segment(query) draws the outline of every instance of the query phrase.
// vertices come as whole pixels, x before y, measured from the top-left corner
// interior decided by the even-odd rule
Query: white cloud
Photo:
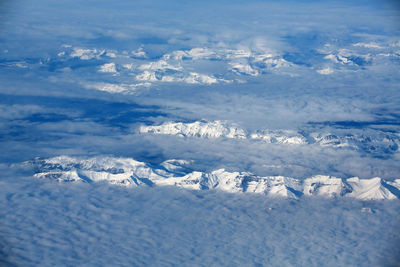
[[[397,202],[364,202],[341,199],[304,199],[297,201],[287,201],[280,199],[267,199],[263,196],[243,194],[227,195],[222,193],[181,190],[166,187],[148,188],[129,188],[111,187],[100,183],[90,184],[57,184],[37,181],[12,175],[1,180],[0,195],[4,196],[4,201],[0,202],[0,214],[4,233],[0,242],[7,249],[2,259],[5,264],[26,266],[34,264],[55,266],[64,265],[106,265],[111,262],[118,265],[163,265],[167,262],[173,265],[263,265],[267,266],[284,265],[307,265],[311,261],[317,265],[329,265],[352,266],[361,263],[373,266],[381,266],[388,262],[397,262],[398,242],[396,217],[399,209]]]
[[[171,64],[169,64],[165,59],[161,60],[144,64],[138,67],[138,69],[143,70],[165,70],[167,69],[179,71],[183,69],[182,66],[175,66]]]
[[[382,49],[383,47],[375,43],[356,43],[354,44],[353,45],[353,46],[358,47],[370,48],[375,49]]]
[[[107,51],[105,55],[108,57],[112,58],[116,58],[117,56],[115,52]]]
[[[144,72],[138,75],[135,76],[136,80],[143,81],[151,82],[159,80],[156,77],[154,72],[148,71],[144,71]]]
[[[82,60],[87,60],[95,58],[100,58],[98,57],[105,53],[105,50],[91,49],[87,49],[77,48],[75,47],[71,53],[70,56],[73,57],[77,57],[81,59]]]
[[[334,70],[332,68],[328,67],[326,68],[325,68],[317,70],[318,73],[324,75],[328,75],[334,73]]]
[[[117,72],[115,63],[107,63],[101,66],[100,67],[99,72],[108,73],[115,73]]]
[[[142,47],[140,47],[140,48],[134,51],[131,51],[131,53],[134,57],[141,58],[147,58],[146,52],[144,51]]]
[[[251,67],[249,64],[244,64],[232,62],[228,64],[232,65],[231,66],[231,70],[240,74],[244,74],[252,76],[258,76],[259,74],[259,72]]]
[[[142,88],[146,88],[151,86],[151,84],[149,83],[143,82],[145,83],[127,84],[123,84],[103,83],[89,83],[84,85],[86,89],[87,88],[90,89],[94,89],[111,93],[117,93],[130,94],[135,93],[137,89]]]

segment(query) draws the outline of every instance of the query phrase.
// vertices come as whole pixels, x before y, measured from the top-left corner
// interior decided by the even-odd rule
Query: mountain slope
[[[350,197],[365,200],[392,199],[400,199],[400,187],[398,181],[386,181],[378,177],[370,179],[360,179],[356,177],[346,179],[329,176],[318,175],[303,179],[296,179],[288,177],[278,176],[261,177],[248,172],[231,172],[221,169],[210,172],[191,171],[189,167],[190,162],[181,160],[168,160],[157,166],[154,166],[128,158],[98,157],[83,159],[62,156],[46,159],[37,159],[27,163],[36,169],[35,177],[41,179],[45,178],[63,182],[104,182],[112,184],[127,186],[173,186],[195,190],[219,190],[232,193],[259,193],[274,197],[297,198],[302,196],[341,197]]]

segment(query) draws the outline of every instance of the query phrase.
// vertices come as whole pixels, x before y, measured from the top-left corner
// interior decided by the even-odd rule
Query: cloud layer
[[[6,264],[54,266],[59,265],[101,265],[106,264],[135,265],[194,265],[205,266],[216,264],[221,266],[240,265],[331,265],[351,266],[361,263],[367,265],[389,265],[397,262],[399,236],[398,231],[398,203],[369,203],[345,200],[310,200],[292,201],[267,199],[261,196],[237,195],[198,191],[184,191],[171,188],[130,188],[112,187],[102,184],[57,184],[13,176],[2,178],[0,190],[2,196],[0,214],[2,218],[1,233],[1,263]]]
[[[174,175],[163,180],[188,187],[203,185],[216,188],[212,181],[245,181],[254,192],[270,192],[278,180],[286,193],[308,192],[332,194],[331,188],[361,197],[366,188],[375,192],[374,196],[395,196],[400,172],[399,136],[400,130],[400,56],[399,7],[392,1],[224,1],[91,1],[61,1],[40,0],[33,2],[24,1],[3,1],[0,5],[0,150],[1,183],[0,190],[0,258],[5,265],[102,265],[112,263],[124,265],[311,265],[389,265],[398,261],[398,201],[382,203],[344,199],[267,200],[264,196],[225,194],[221,192],[186,191],[175,188],[124,188],[109,186],[104,183],[66,184],[32,178],[32,172],[22,162],[33,162],[37,157],[48,159],[61,155],[74,159],[105,158],[128,158],[147,163],[147,171],[160,170]],[[101,169],[79,168],[65,170],[47,164],[40,172],[44,177],[116,181],[140,181],[142,174],[132,178],[119,168]],[[257,183],[243,178],[245,173],[257,178]]]

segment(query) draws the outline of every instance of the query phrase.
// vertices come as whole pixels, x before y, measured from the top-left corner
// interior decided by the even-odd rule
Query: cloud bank
[[[233,264],[246,265],[315,265],[336,264],[350,266],[359,264],[372,265],[389,265],[397,262],[399,236],[398,231],[398,203],[364,202],[349,200],[313,200],[304,199],[300,201],[275,200],[255,195],[241,195],[199,191],[184,191],[171,188],[130,188],[112,187],[102,184],[55,184],[21,177],[9,176],[2,179],[0,187],[2,198],[0,213],[2,218],[1,233],[1,260],[3,264],[52,266],[57,265],[101,265],[106,264],[135,265],[191,265],[206,266],[213,264],[228,266]]]

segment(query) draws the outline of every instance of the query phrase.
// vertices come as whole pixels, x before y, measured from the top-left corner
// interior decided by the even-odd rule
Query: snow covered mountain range
[[[180,160],[167,160],[156,167],[130,158],[96,157],[83,159],[66,156],[61,156],[47,159],[37,159],[25,163],[35,168],[34,177],[41,179],[45,178],[63,182],[104,182],[117,185],[126,186],[175,186],[195,190],[218,190],[233,193],[258,193],[273,197],[296,198],[303,196],[338,197],[350,197],[365,200],[400,199],[400,178],[389,182],[378,177],[369,179],[360,179],[356,177],[346,179],[329,176],[317,175],[303,179],[296,179],[288,177],[278,176],[261,177],[248,172],[232,172],[221,169],[210,172],[193,171],[189,167],[190,161]]]
[[[167,122],[161,125],[155,126],[141,126],[139,129],[139,133],[151,133],[156,134],[175,135],[184,137],[187,136],[191,137],[212,138],[217,138],[222,137],[236,139],[246,139],[246,132],[242,129],[235,125],[228,125],[227,123],[220,121],[207,122],[203,121],[196,121],[192,123],[172,122]]]
[[[334,44],[327,43],[318,48],[318,57],[305,59],[306,62],[292,59],[291,55],[280,52],[273,52],[268,48],[253,49],[249,47],[240,48],[219,46],[201,47],[195,47],[185,50],[173,50],[154,57],[148,55],[144,44],[133,50],[123,50],[89,47],[77,47],[67,44],[62,45],[51,57],[41,58],[36,60],[11,58],[4,62],[0,62],[3,67],[29,71],[35,69],[47,69],[52,72],[56,69],[62,73],[71,73],[78,67],[90,70],[90,75],[100,74],[97,82],[80,80],[84,88],[122,94],[135,94],[139,91],[156,85],[169,83],[176,84],[208,85],[238,83],[243,83],[266,74],[271,74],[295,77],[306,71],[316,72],[320,75],[333,75],[377,66],[398,60],[400,56],[400,41],[377,43],[351,43],[343,47],[338,47]],[[205,69],[202,64],[214,65],[214,67]]]
[[[382,151],[391,153],[399,151],[400,141],[400,135],[397,133],[393,133],[377,131],[370,131],[369,133],[353,134],[347,133],[340,135],[327,132],[314,132],[308,133],[291,130],[258,130],[252,133],[248,133],[237,125],[218,120],[213,122],[201,121],[196,121],[191,123],[175,122],[167,122],[160,125],[141,126],[138,133],[145,134],[149,133],[151,134],[174,135],[182,137],[217,138],[244,139],[248,139],[273,144],[305,145],[308,144],[317,144],[321,146],[328,146],[338,148],[347,148],[365,151],[366,152]]]

